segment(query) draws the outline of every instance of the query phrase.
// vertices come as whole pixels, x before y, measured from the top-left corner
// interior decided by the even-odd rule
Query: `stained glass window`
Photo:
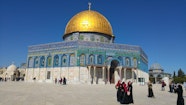
[[[75,64],[75,56],[76,55],[72,54],[70,56],[70,66],[74,66]]]
[[[92,55],[90,55],[89,59],[89,63],[92,64],[94,64],[94,56]]]
[[[125,63],[127,64],[124,65],[129,66],[130,66],[130,59],[128,57],[125,59]]]
[[[54,67],[58,67],[59,65],[59,57],[60,56],[56,55],[54,57]]]
[[[85,64],[85,55],[84,54],[80,56],[80,66],[84,66]]]
[[[102,55],[99,55],[98,58],[98,64],[102,64]]]
[[[29,68],[33,67],[33,59],[34,58],[30,57],[29,56],[28,65]]]
[[[65,54],[62,58],[62,66],[67,66],[67,56]]]
[[[39,59],[40,58],[36,57],[34,63],[35,61],[35,66],[36,68],[39,67]]]
[[[132,66],[137,67],[137,59],[135,57],[133,60],[134,65]]]
[[[52,57],[50,55],[47,59],[47,67],[51,67],[52,65]]]
[[[40,59],[40,67],[44,67],[45,61],[45,57],[43,55]]]

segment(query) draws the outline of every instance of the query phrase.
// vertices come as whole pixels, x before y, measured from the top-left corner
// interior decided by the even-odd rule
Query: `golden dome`
[[[77,14],[71,18],[71,19],[66,26],[66,27],[65,31],[64,36],[71,33],[76,32],[93,32],[102,33],[112,37],[114,36],[112,32],[112,28],[109,22],[104,16],[99,13],[95,11],[89,10],[85,10],[87,11],[83,11]]]

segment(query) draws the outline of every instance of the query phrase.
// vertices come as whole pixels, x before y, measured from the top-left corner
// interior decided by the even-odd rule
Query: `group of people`
[[[55,78],[55,84],[58,84],[56,83],[66,85],[66,81],[67,81],[65,77],[62,78],[61,76],[59,79]]]
[[[132,93],[133,90],[132,83],[130,80],[127,85],[124,81],[122,83],[120,79],[117,84],[116,83],[115,87],[117,90],[117,101],[121,103],[122,104],[127,104],[134,103],[133,98],[133,91]]]
[[[178,88],[178,84],[174,83],[175,82],[170,82],[169,85],[169,92],[172,93],[176,93],[176,90],[174,90]]]
[[[133,88],[132,83],[130,80],[127,85],[124,81],[122,82],[119,80],[115,86],[115,87],[117,90],[117,101],[121,103],[122,104],[127,104],[134,103],[133,98],[133,94],[132,90]],[[177,105],[184,105],[183,90],[182,86],[181,84],[177,84],[176,86],[174,85],[173,89],[175,93],[179,94],[178,95],[177,100]],[[148,84],[148,97],[151,98],[151,97],[153,98],[155,97],[153,91],[152,87],[152,83],[150,81]],[[166,83],[162,83],[162,87],[163,91],[166,85],[164,84]]]
[[[173,92],[178,94],[177,99],[177,105],[184,105],[183,91],[182,85],[180,84],[176,84],[172,83],[169,85],[170,91],[171,92],[175,91]],[[152,89],[152,84],[150,81],[148,84],[148,97],[155,97]],[[165,86],[163,82],[162,85],[162,89],[165,90],[163,89],[166,85]]]

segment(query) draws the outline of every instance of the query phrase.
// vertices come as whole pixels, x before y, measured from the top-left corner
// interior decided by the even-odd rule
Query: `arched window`
[[[47,67],[51,67],[52,65],[52,58],[53,57],[49,56],[47,58]]]
[[[90,55],[89,58],[89,64],[94,64],[95,59],[94,61],[94,55]]]
[[[137,59],[135,57],[133,60],[133,66],[136,67],[137,67]]]
[[[70,40],[73,40],[74,39],[73,36],[70,36]]]
[[[93,41],[95,41],[95,39],[94,35],[92,35],[90,40]]]
[[[84,40],[84,36],[82,35],[80,35],[80,40]]]
[[[102,35],[100,38],[100,42],[104,42],[104,37]]]
[[[45,57],[43,55],[40,59],[40,67],[44,67],[45,61]]]
[[[102,64],[102,55],[99,55],[97,60],[98,64]]]
[[[53,64],[54,62],[53,66],[55,67],[58,67],[59,65],[59,57],[60,56],[56,55],[54,57],[54,61]]]
[[[67,66],[67,56],[65,54],[62,58],[62,66]]]
[[[30,68],[34,67],[33,66],[34,61],[32,57],[29,57],[28,63],[28,67]]]
[[[122,66],[123,62],[122,57],[120,56],[118,58],[120,61]]]
[[[37,68],[39,67],[39,58],[37,57],[35,57],[34,63],[34,67]]]
[[[131,58],[127,57],[125,59],[125,64],[126,66],[130,66],[130,59]]]
[[[70,56],[70,66],[74,66],[75,64],[75,56],[76,55],[72,54]]]
[[[83,53],[80,57],[80,66],[85,66],[85,55]]]

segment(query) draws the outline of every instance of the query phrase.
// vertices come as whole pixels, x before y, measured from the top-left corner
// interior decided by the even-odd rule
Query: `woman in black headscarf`
[[[152,88],[152,83],[150,81],[148,84],[148,97],[154,97],[154,94]]]
[[[122,93],[121,95],[122,91],[121,93],[122,85],[120,80],[118,80],[118,82],[115,86],[115,87],[117,90],[117,101],[120,102],[121,98],[121,97]]]
[[[132,82],[130,80],[128,83],[128,92],[129,92],[128,96],[128,100],[129,104],[132,103],[134,103],[133,98],[133,89]]]
[[[174,90],[176,91],[178,95],[177,100],[177,105],[184,105],[183,92],[182,86],[179,84],[177,89]]]

